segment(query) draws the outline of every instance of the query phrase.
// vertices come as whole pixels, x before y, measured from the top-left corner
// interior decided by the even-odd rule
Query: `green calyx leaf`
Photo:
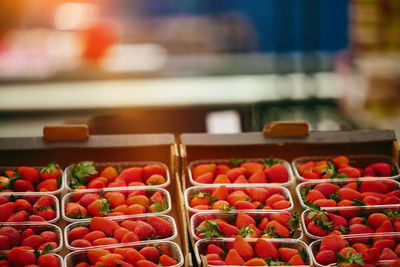
[[[91,176],[92,175],[97,174],[97,172],[94,166],[92,161],[83,161],[76,164],[71,172],[71,178],[70,185],[72,188],[76,188],[81,185],[86,185],[87,183],[87,177]]]
[[[271,238],[284,238],[281,235],[276,232],[275,231],[275,226],[270,226],[266,231],[264,228],[264,233],[268,234]]]
[[[328,174],[329,174],[329,177],[334,177],[336,174],[336,170],[337,172],[335,164],[331,161],[330,160],[326,160],[328,166],[324,168],[322,172],[321,171],[321,175]]]
[[[307,252],[304,248],[300,248],[299,250],[298,248],[298,253],[304,262],[307,262],[308,258],[308,254]]]
[[[105,215],[110,214],[108,213],[112,213],[112,209],[111,207],[110,200],[104,199],[105,198],[101,199],[102,201],[102,203],[100,207],[99,208],[100,213],[104,214]]]
[[[152,211],[155,212],[160,212],[164,211],[168,209],[168,202],[166,197],[163,197],[161,205],[158,201],[153,200],[152,203],[153,205],[154,203],[154,208],[152,208]]]
[[[341,224],[338,228],[338,230],[342,233],[346,235],[349,231],[350,230],[342,225]]]
[[[321,218],[315,217],[314,220],[315,225],[319,226],[322,229],[329,232],[333,231],[333,222],[331,221],[327,221],[323,220],[326,218],[319,219]]]
[[[280,162],[271,155],[269,158],[264,160],[264,167],[267,168],[272,167],[274,165],[279,163]]]
[[[385,208],[384,213],[389,219],[393,218],[397,220],[398,218],[399,220],[399,213],[398,211],[394,211],[390,209],[386,209]],[[399,209],[400,211],[400,208]]]
[[[281,261],[278,260],[280,259],[276,259],[272,257],[269,257],[264,259],[268,266],[282,266],[282,265],[286,266],[290,266],[291,264]]]
[[[315,218],[318,214],[322,219],[326,219],[325,218],[328,214],[326,210],[321,209],[321,207],[317,204],[310,203],[308,206],[309,206],[310,211],[307,216],[308,220],[309,219]]]
[[[354,199],[352,203],[350,204],[353,206],[367,206],[365,202],[363,200],[359,199]]]
[[[244,227],[239,227],[239,231],[236,233],[239,235],[244,238],[250,237],[248,238],[250,238],[253,233],[254,235],[254,230],[250,227],[242,226]]]
[[[60,169],[60,166],[56,163],[54,162],[49,163],[47,166],[46,166],[41,169],[40,171],[41,173],[48,172],[49,172],[53,170]]]
[[[234,157],[231,157],[230,160],[231,164],[235,167],[240,167],[241,165],[242,164],[246,162],[247,161],[243,160],[241,161]]]
[[[205,221],[205,225],[200,225],[195,229],[198,231],[203,232],[199,234],[204,238],[221,237],[226,237],[222,235],[221,235],[219,231],[220,231],[220,227],[219,229],[218,225],[214,219],[208,220],[206,217]]]
[[[344,263],[354,264],[358,264],[362,266],[364,266],[364,258],[358,253],[354,253],[351,255],[350,256],[351,252],[349,249],[346,253],[346,256],[341,255],[340,253],[336,252],[335,253],[339,261],[338,262],[339,264]]]
[[[339,203],[341,201],[340,199],[340,195],[338,191],[337,192],[329,194],[328,197],[328,199],[332,199],[336,201],[335,202]]]
[[[75,219],[82,219],[89,218],[88,212],[86,215],[83,215],[80,209],[78,209],[78,212],[71,212],[68,214],[66,215],[70,218]]]
[[[304,203],[307,203],[306,196],[308,193],[312,188],[310,185],[308,185],[300,191],[300,193]]]
[[[213,196],[209,193],[205,192],[201,192],[201,191],[197,193],[196,192],[195,196],[208,199],[208,202],[209,200],[210,204],[212,204],[217,201],[218,201],[218,198],[214,196]]]

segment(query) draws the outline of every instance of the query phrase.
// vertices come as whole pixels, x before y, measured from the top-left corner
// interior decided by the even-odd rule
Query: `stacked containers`
[[[298,240],[302,238],[302,232],[296,223],[296,218],[290,213],[294,206],[292,198],[288,189],[294,180],[290,164],[283,160],[246,159],[245,161],[216,159],[218,160],[204,160],[191,162],[188,166],[188,174],[190,181],[194,186],[187,188],[184,193],[185,204],[190,220],[190,236],[196,242],[195,249],[196,260],[199,265],[205,264],[207,260],[204,256],[208,245],[216,242],[215,237],[219,237],[217,243],[226,249],[225,242],[235,243],[231,237],[238,234],[253,245],[257,241],[252,238],[263,236],[262,230],[266,230],[264,236],[277,237],[276,242],[281,246],[285,246],[285,241],[304,247],[308,250],[304,243]],[[311,265],[310,258],[304,258],[305,264]],[[286,177],[278,177],[273,174],[281,174],[286,172]],[[280,165],[272,170],[267,168],[276,164]],[[208,265],[218,264],[209,259]],[[280,228],[284,232],[276,231],[274,227]],[[264,167],[264,163],[270,163],[269,167]],[[231,230],[226,233],[226,228]]]
[[[115,162],[111,163],[96,163],[92,165],[101,178],[111,174],[115,175],[104,184],[106,188],[82,189],[82,185],[76,182],[84,182],[83,186],[96,187],[98,183],[102,183],[101,179],[91,177],[92,174],[87,175],[87,179],[81,179],[77,173],[74,165],[67,167],[64,178],[69,189],[78,188],[78,190],[69,193],[64,196],[62,202],[62,215],[65,220],[70,223],[64,230],[66,246],[70,251],[84,251],[81,253],[90,253],[95,250],[110,246],[135,248],[149,246],[156,248],[155,244],[166,243],[173,251],[172,256],[176,257],[177,267],[183,264],[183,258],[179,248],[176,244],[171,242],[177,238],[177,230],[175,220],[171,216],[165,215],[171,211],[171,198],[169,193],[165,188],[170,184],[170,176],[168,168],[164,164],[157,162]],[[69,266],[74,266],[78,253],[73,252],[67,255],[65,263]],[[86,162],[80,165],[91,165]],[[113,167],[117,172],[113,171]]]
[[[355,155],[346,157],[342,156],[335,157],[331,156],[321,157],[303,157],[293,160],[292,166],[300,183],[296,189],[297,195],[303,211],[301,219],[305,234],[310,242],[315,240],[310,247],[314,254],[323,237],[335,232],[347,240],[351,240],[356,236],[358,241],[368,241],[362,236],[381,235],[395,236],[399,234],[400,228],[397,222],[400,203],[400,184],[396,181],[400,176],[398,165],[389,157],[380,155]],[[375,217],[380,217],[385,222],[381,224],[375,223]],[[322,265],[312,257],[317,267]]]
[[[62,178],[63,172],[56,163],[51,163],[44,167],[32,167],[28,166],[14,167],[1,167],[2,182],[0,196],[0,205],[1,213],[0,217],[1,225],[0,230],[1,242],[0,256],[1,260],[8,260],[10,256],[13,261],[20,261],[19,264],[26,265],[44,261],[49,262],[53,261],[54,265],[62,266],[62,258],[54,253],[59,253],[63,247],[63,238],[61,229],[56,224],[60,218],[59,203],[59,199],[64,187],[64,183]],[[24,246],[30,251],[26,251],[21,255],[20,246]],[[37,250],[41,251],[39,256],[32,251]],[[40,254],[51,254],[45,256]]]

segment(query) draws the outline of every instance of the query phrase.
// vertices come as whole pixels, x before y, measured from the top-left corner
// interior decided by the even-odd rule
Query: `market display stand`
[[[272,156],[289,161],[301,156],[341,155],[368,154],[373,154],[386,155],[392,157],[398,164],[400,147],[393,130],[382,130],[376,131],[372,130],[352,131],[311,131],[304,135],[304,128],[298,132],[303,133],[301,137],[266,137],[260,132],[255,132],[235,134],[181,134],[180,139],[181,171],[180,176],[183,191],[187,188],[191,186],[188,174],[188,164],[194,160],[227,159],[234,157],[239,159],[246,158],[267,158]],[[296,180],[290,187],[296,210],[301,211],[300,205],[295,192]],[[190,260],[192,251],[182,249],[186,257],[186,261]],[[192,247],[194,247],[194,239],[188,234]],[[187,225],[189,221],[189,214],[185,211],[186,221]]]

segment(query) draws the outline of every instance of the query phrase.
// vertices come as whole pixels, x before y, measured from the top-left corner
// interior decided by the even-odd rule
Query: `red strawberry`
[[[8,236],[2,235],[0,235],[0,250],[9,250],[10,248],[9,240]]]
[[[248,201],[246,201],[242,200],[244,201],[238,201],[234,203],[236,204],[232,205],[238,210],[241,210],[256,209],[256,206],[252,203]]]
[[[58,242],[58,238],[56,233],[51,231],[45,231],[41,233],[40,232],[40,236],[44,239],[44,242],[56,242],[56,243]]]
[[[14,202],[7,202],[9,203],[1,204],[0,207],[0,221],[3,222],[7,221],[8,218],[15,213],[15,206]]]
[[[388,248],[393,249],[395,244],[394,240],[390,239],[383,239],[379,240],[375,241],[372,247],[377,249],[379,254],[381,253],[384,248]]]
[[[315,203],[313,202],[319,199],[326,199],[326,197],[321,192],[317,190],[311,189],[307,194],[305,198],[307,202],[310,202]]]
[[[266,263],[263,259],[259,258],[254,258],[252,259],[251,259],[244,263],[244,266],[265,266],[266,264]]]
[[[41,179],[45,180],[48,179],[58,179],[61,175],[61,171],[60,167],[57,163],[54,162],[50,163],[41,169],[39,174]]]
[[[150,247],[148,246],[143,248],[138,252],[144,256],[146,260],[156,263],[158,262],[160,255],[159,251],[157,248],[153,247]]]
[[[289,178],[289,174],[286,168],[283,164],[278,163],[270,167],[265,169],[264,171],[266,175],[269,182],[272,183],[283,183],[287,182]]]
[[[381,253],[379,257],[379,260],[397,260],[398,258],[398,256],[389,248],[384,248]]]
[[[277,210],[281,210],[286,209],[291,207],[291,203],[289,201],[285,200],[280,200],[282,201],[275,202],[272,206],[273,209]]]
[[[360,192],[362,193],[367,192],[374,192],[378,193],[385,194],[388,190],[387,186],[381,182],[377,181],[363,181],[360,186],[359,191]]]
[[[30,202],[24,199],[18,199],[14,202],[16,210],[17,211],[21,211],[23,210],[29,213],[33,212],[32,211],[32,206]]]
[[[331,194],[333,194],[339,191],[340,187],[334,184],[330,183],[320,183],[322,184],[317,184],[314,188],[314,189],[319,191],[326,197],[327,197]]]
[[[110,237],[105,237],[103,238],[99,238],[93,241],[92,244],[95,246],[102,246],[109,245],[118,244],[118,240],[114,238]]]
[[[244,265],[245,262],[237,250],[238,249],[230,249],[228,252],[224,261],[226,265],[235,265],[237,266]]]
[[[209,244],[207,248],[207,254],[216,254],[221,255],[219,254],[225,252],[219,247],[214,244]]]
[[[213,180],[213,184],[229,184],[231,183],[228,177],[224,174],[220,174],[216,176],[214,182]]]
[[[80,219],[82,218],[86,218],[88,214],[86,208],[85,208],[79,204],[71,202],[70,202],[68,203],[67,203],[65,211],[66,216],[70,218]]]
[[[93,217],[90,222],[90,230],[93,231],[97,230],[100,231],[104,232],[107,235],[109,235],[113,233],[116,229],[120,227],[117,222],[101,217]]]
[[[176,265],[179,263],[176,260],[166,255],[161,255],[159,259],[159,264],[161,264],[163,266],[171,266]]]
[[[48,179],[43,181],[37,185],[36,190],[39,192],[49,192],[58,190],[58,184],[57,179]]]
[[[382,204],[382,200],[379,198],[372,196],[368,196],[364,198],[363,197],[363,201],[367,206],[380,205]]]
[[[214,196],[219,200],[227,200],[229,193],[228,195],[228,190],[225,185],[224,187],[223,185],[221,186],[219,186],[212,194],[212,196]]]
[[[23,248],[17,247],[11,250],[8,254],[8,259],[12,266],[17,267],[21,267],[36,263],[36,256],[33,251],[29,251]]]
[[[378,175],[371,166],[367,166],[364,170],[363,177],[377,177]]]
[[[239,175],[241,176],[238,176],[234,182],[233,182],[234,184],[249,183],[244,175]]]
[[[213,173],[209,172],[204,174],[203,174],[199,176],[194,180],[198,183],[207,184],[211,184],[213,181]]]
[[[363,222],[365,218],[363,217],[354,217],[349,220],[349,225],[354,224],[363,224]]]
[[[249,215],[242,212],[239,212],[236,219],[236,224],[235,222],[236,227],[240,227],[247,226],[251,224],[256,225],[256,223],[254,219],[250,216]]]
[[[277,221],[275,220],[271,220],[273,221],[268,222],[266,226],[267,230],[269,228],[274,228],[274,232],[280,235],[280,236],[289,238],[290,236],[290,231],[283,225]]]
[[[377,175],[377,176],[384,177],[388,177],[392,176],[392,167],[390,164],[382,162],[377,162],[370,165],[368,166],[372,168]]]
[[[389,219],[385,214],[381,213],[371,213],[373,214],[369,215],[367,222],[367,226],[368,225],[376,229],[377,228],[384,222],[389,220]]]
[[[150,261],[144,260],[139,260],[136,264],[137,267],[158,267],[158,265]]]
[[[41,196],[35,203],[33,206],[33,211],[36,212],[37,212],[46,208],[51,207],[54,202],[53,199],[48,196]]]
[[[251,245],[244,240],[241,236],[236,236],[234,241],[233,244],[233,249],[236,249],[239,254],[243,259],[248,260],[252,258],[254,254],[254,251]]]
[[[267,179],[265,174],[264,171],[260,170],[258,171],[257,171],[248,178],[248,182],[251,183],[267,183]]]
[[[296,255],[292,257],[288,263],[293,266],[298,265],[305,265],[305,264],[302,258],[299,254],[296,254]]]
[[[350,161],[348,157],[344,156],[337,156],[332,159],[332,161],[338,169],[345,167],[347,167],[350,163]]]
[[[302,176],[304,179],[311,180],[321,179],[321,176],[317,173],[309,171],[307,171],[303,173]]]
[[[96,230],[97,231],[92,231],[83,236],[82,239],[89,241],[91,243],[92,243],[96,240],[101,238],[105,238],[106,236],[106,234],[104,232]]]
[[[312,221],[307,225],[307,229],[310,234],[321,237],[323,236],[327,236],[329,233],[328,231],[324,230],[318,226]]]
[[[22,179],[28,181],[32,183],[32,184],[37,183],[40,181],[39,170],[35,169],[36,168],[23,166],[17,169],[17,172],[21,174]]]
[[[7,220],[7,222],[23,222],[27,221],[28,215],[28,213],[27,212],[23,210],[24,211],[20,211],[10,216]]]
[[[197,165],[191,170],[192,172],[192,176],[194,180],[201,175],[206,174],[204,173],[211,172],[213,175],[216,170],[216,164],[212,163],[208,164],[201,164]]]
[[[154,228],[158,236],[159,234],[161,237],[162,238],[170,237],[172,234],[173,230],[171,224],[167,221],[159,217],[153,216],[149,216],[146,221],[149,224]]]
[[[338,252],[347,246],[347,242],[342,238],[339,236],[333,234],[329,234],[331,235],[326,236],[321,240],[320,251],[329,250],[333,251],[334,252]]]
[[[360,224],[353,224],[349,226],[349,230],[348,234],[350,235],[359,234],[366,234],[366,235],[374,233],[374,230],[370,227],[366,225]],[[353,242],[357,242],[364,243],[368,241],[369,237],[358,238],[358,237],[356,238],[352,238],[348,240],[351,240]]]
[[[264,165],[260,163],[256,162],[248,161],[250,162],[244,162],[239,166],[245,169],[245,174],[246,176],[250,176],[256,172],[262,170],[260,171],[264,170]]]
[[[38,261],[38,263],[39,267],[59,267],[60,263],[58,261],[56,256],[51,254],[46,254],[39,256]]]
[[[332,213],[328,213],[329,219],[333,222],[334,226],[342,226],[347,227],[348,225],[348,221],[344,218],[343,217]]]
[[[14,182],[14,190],[18,192],[34,192],[35,190],[33,186],[32,182],[25,180],[19,179]]]
[[[122,171],[119,175],[120,178],[126,182],[126,184],[128,184],[132,182],[143,182],[143,168],[141,167],[130,167],[132,168],[127,168]]]
[[[5,226],[0,228],[0,235],[7,236],[9,241],[10,247],[11,248],[12,248],[19,245],[20,243],[20,235],[18,231],[14,227],[6,226]]]
[[[277,202],[282,200],[286,200],[286,199],[283,195],[279,194],[274,194],[272,195],[267,199],[265,205],[266,203],[266,206],[272,207],[273,204]]]
[[[137,221],[135,225],[135,227],[134,232],[142,239],[150,238],[150,237],[155,235],[157,234],[154,228],[149,224],[145,222],[141,221]]]
[[[47,209],[39,211],[38,213],[37,211],[37,215],[43,218],[47,221],[49,221],[55,218],[56,218],[56,213],[53,209],[49,208],[47,208]]]
[[[88,228],[80,226],[80,227],[73,228],[68,234],[68,241],[71,242],[74,240],[83,238],[84,236],[90,232],[90,230]]]
[[[340,174],[345,174],[350,178],[357,178],[361,176],[361,172],[356,168],[352,167],[348,166],[350,167],[346,167],[338,169],[337,173]]]
[[[216,173],[219,174],[226,174],[226,172],[230,170],[230,167],[228,165],[224,164],[218,164],[216,167]]]
[[[100,195],[96,193],[85,193],[81,198],[79,202],[80,204],[81,205],[87,208],[90,204],[94,202],[95,200],[100,199]]]
[[[231,182],[233,182],[240,176],[245,174],[245,169],[241,167],[235,167],[237,168],[233,168],[226,172],[227,177],[229,178]]]
[[[145,180],[155,174],[160,175],[164,177],[166,177],[166,170],[163,166],[155,164],[150,164],[152,165],[147,165],[143,167],[143,176]]]
[[[316,260],[319,264],[324,265],[328,265],[336,262],[336,256],[334,251],[330,250],[320,250],[316,256]]]
[[[400,204],[400,198],[397,197],[392,195],[393,196],[389,196],[383,200],[383,204],[387,205],[390,204]]]
[[[229,224],[230,223],[223,222],[219,222],[218,225],[220,232],[223,236],[230,237],[237,234],[236,233],[239,231],[239,228]]]
[[[278,258],[278,251],[277,249],[271,242],[266,240],[266,239],[261,238],[257,240],[255,244],[255,254],[259,257],[264,259],[265,258],[271,257],[274,258]]]
[[[362,194],[352,189],[347,188],[343,188],[339,190],[339,196],[340,200],[347,200],[354,201],[356,199],[362,199]]]
[[[315,205],[319,205],[321,207],[336,207],[337,205],[336,201],[332,199],[319,199],[315,201],[314,202]]]
[[[40,245],[44,243],[44,239],[41,236],[37,235],[31,235],[22,241],[21,245],[24,246],[28,246],[34,249],[38,248]]]
[[[121,240],[115,239],[121,242],[122,243],[128,243],[140,241],[140,239],[138,235],[136,233],[132,232],[129,232],[127,233],[123,236]]]
[[[246,191],[247,193],[253,201],[258,201],[264,203],[267,198],[269,197],[269,193],[267,189],[263,188],[248,188]]]
[[[286,247],[282,247],[278,249],[279,255],[282,261],[287,262],[294,256],[297,254],[298,254],[298,250],[296,249]]]
[[[393,232],[393,227],[390,221],[388,220],[385,221],[377,228],[375,232],[378,233]]]
[[[92,243],[87,240],[83,239],[77,239],[73,241],[70,244],[71,247],[76,247],[80,248],[93,246],[92,245]]]

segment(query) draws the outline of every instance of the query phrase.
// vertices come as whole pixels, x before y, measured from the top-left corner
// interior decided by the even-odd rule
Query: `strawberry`
[[[215,202],[214,202],[211,207],[211,209],[216,210],[230,210],[231,208],[230,204],[227,201],[223,200],[219,200]]]
[[[99,217],[93,217],[90,222],[90,230],[93,231],[97,230],[100,231],[104,232],[107,235],[109,235],[113,233],[119,227],[118,223],[115,222],[105,218]]]
[[[248,260],[252,258],[254,254],[254,251],[251,245],[244,240],[241,236],[236,236],[232,247],[234,249],[236,249],[239,254],[243,259]]]
[[[160,175],[164,177],[167,175],[166,170],[163,166],[155,164],[150,164],[152,165],[147,165],[143,167],[143,176],[145,180],[155,174]]]
[[[237,201],[246,200],[250,199],[249,198],[249,197],[245,192],[241,190],[238,190],[233,192],[228,195],[227,199],[229,203],[229,204],[234,206]]]
[[[314,189],[315,190],[319,191],[326,197],[339,191],[340,187],[334,184],[330,183],[320,183],[315,186]]]
[[[40,216],[36,215],[31,215],[28,217],[28,221],[35,222],[45,222],[46,220]]]
[[[118,244],[118,240],[114,238],[110,237],[102,237],[104,238],[99,238],[93,241],[92,244],[95,246],[103,246],[107,245]]]
[[[295,265],[305,265],[305,264],[302,258],[299,254],[296,254],[296,255],[292,257],[288,263],[289,264],[294,266]]]
[[[336,262],[336,256],[334,251],[330,250],[320,250],[317,254],[315,259],[316,259],[317,262],[322,265],[328,265]]]
[[[228,196],[228,190],[225,185],[224,187],[223,185],[221,186],[219,186],[212,194],[212,196],[217,198],[219,200],[227,200]],[[209,203],[205,204],[208,205],[208,204]]]
[[[21,175],[22,179],[30,182],[33,184],[38,183],[40,180],[39,170],[36,169],[32,167],[22,166],[17,169],[17,172]]]
[[[233,206],[238,210],[243,210],[256,209],[256,206],[252,203],[248,201],[242,200],[244,201],[240,200],[242,201],[237,201]]]
[[[108,179],[104,177],[97,177],[91,180],[90,181],[87,186],[90,189],[95,189],[95,188],[99,189],[107,187]]]
[[[41,169],[39,174],[40,178],[44,180],[49,179],[58,179],[61,175],[61,171],[60,167],[57,163],[53,162],[51,163],[50,163]]]
[[[319,199],[315,201],[314,202],[315,205],[319,205],[321,207],[336,207],[337,205],[336,201],[332,199]]]
[[[19,179],[14,182],[14,190],[17,192],[34,192],[35,190],[34,186],[33,186],[32,182],[25,180]]]
[[[225,175],[229,178],[231,182],[235,181],[238,177],[242,175],[245,176],[245,169],[241,167],[235,167],[226,172]]]
[[[339,190],[339,196],[340,200],[347,200],[354,201],[356,199],[362,199],[362,194],[352,189],[348,188],[343,188]]]
[[[102,249],[90,249],[92,250],[88,250],[87,254],[86,254],[89,261],[92,265],[95,265],[99,260],[102,256],[106,255],[111,254],[108,250]]]
[[[328,213],[329,218],[333,223],[334,226],[342,226],[347,227],[348,225],[348,221],[343,217],[332,213]]]
[[[126,200],[125,195],[120,192],[107,192],[104,196],[109,202],[112,208],[115,208],[121,205],[122,205],[126,204]],[[82,201],[81,202],[82,204]]]
[[[278,163],[270,167],[265,169],[264,171],[266,175],[269,182],[272,183],[283,183],[287,182],[289,178],[289,174],[286,168],[283,164]]]
[[[237,250],[238,249],[230,249],[228,252],[224,261],[226,265],[236,265],[234,266],[244,265],[245,261],[244,260],[241,256]]]
[[[43,238],[44,242],[56,242],[56,243],[58,242],[58,238],[56,233],[51,231],[45,231],[41,233],[40,232],[40,236]]]
[[[298,254],[298,250],[296,249],[286,247],[282,247],[278,249],[279,255],[282,261],[287,262],[294,256],[297,254]]]
[[[146,185],[150,186],[153,185],[160,185],[166,183],[166,182],[165,178],[162,175],[156,174],[153,175],[146,179]]]
[[[321,240],[320,251],[329,250],[333,251],[334,252],[338,252],[347,246],[347,242],[339,236],[333,234],[329,234],[331,235],[326,236]]]
[[[49,221],[56,218],[56,213],[53,209],[49,208],[46,208],[42,210],[37,212],[36,214],[41,217],[45,219],[47,221]]]
[[[289,201],[285,200],[280,200],[282,201],[275,202],[272,206],[273,209],[277,210],[281,210],[286,209],[291,207],[291,203]]]
[[[216,176],[213,182],[213,184],[230,184],[231,182],[228,177],[224,174],[220,174]]]
[[[82,239],[85,235],[89,233],[90,230],[88,228],[80,226],[72,229],[71,230],[68,234],[68,241],[71,242],[77,239]]]
[[[241,175],[237,177],[233,183],[235,184],[248,183],[249,183],[244,175]]]
[[[12,266],[19,267],[21,267],[36,263],[36,255],[31,251],[24,249],[25,248],[16,247],[11,250],[8,254],[8,259]]]
[[[93,243],[96,239],[105,238],[106,236],[106,234],[104,232],[97,230],[93,231],[92,231],[83,236],[82,239],[89,241],[91,243]]]
[[[135,249],[133,248],[116,248],[115,250],[114,248],[114,253],[116,253],[122,255],[128,263],[135,265],[136,265],[138,261],[143,260],[146,258]],[[122,250],[126,250],[122,253],[120,251]]]
[[[141,221],[137,221],[135,225],[134,232],[142,239],[146,239],[156,235],[157,233],[153,227],[149,224],[145,222]]]
[[[161,236],[161,238],[165,238],[171,236],[173,231],[171,224],[167,221],[159,217],[153,216],[149,216],[146,221],[149,224],[154,228],[157,234]]]
[[[323,236],[327,236],[329,233],[329,231],[323,229],[315,224],[313,220],[312,222],[311,221],[307,226],[307,230],[313,235],[321,237]]]
[[[207,254],[216,254],[221,255],[219,254],[224,253],[224,251],[219,247],[214,244],[209,244],[207,248]]]
[[[47,208],[51,207],[54,203],[53,199],[47,196],[41,196],[35,203],[33,206],[33,212],[36,213]]]
[[[160,255],[159,250],[156,248],[154,247],[150,247],[148,246],[143,248],[138,252],[147,260],[156,263],[159,261]]]
[[[382,239],[374,242],[373,247],[377,249],[379,254],[381,253],[384,248],[388,248],[393,249],[395,244],[395,242],[391,239]]]
[[[246,190],[247,194],[249,195],[252,200],[257,201],[264,203],[267,198],[268,196],[269,198],[269,193],[267,189],[263,188],[249,188],[247,189]]]
[[[98,199],[92,202],[88,207],[88,209],[87,209],[89,214],[94,217],[94,216],[103,217],[108,214],[112,212],[111,206],[109,201],[103,198],[102,199]]]
[[[307,171],[303,173],[302,176],[304,179],[311,180],[321,179],[321,176],[317,173],[309,171]]]
[[[384,248],[381,253],[379,257],[379,260],[397,260],[398,258],[398,256],[389,248]]]
[[[261,238],[257,240],[255,244],[255,253],[258,257],[262,258],[266,258],[270,257],[274,258],[278,258],[278,251],[276,247],[269,241]]]
[[[225,174],[231,169],[228,165],[224,164],[219,164],[217,165],[216,166],[216,174]]]
[[[7,222],[23,222],[27,221],[28,215],[28,213],[27,212],[23,210],[24,211],[20,211],[10,216],[7,220]]]
[[[47,179],[38,184],[36,190],[39,192],[49,192],[58,190],[59,186],[58,185],[57,179]]]
[[[208,164],[200,164],[195,166],[191,171],[193,179],[195,180],[200,176],[204,174],[210,172],[213,176],[216,171],[216,164],[212,163]]]
[[[137,262],[136,266],[139,267],[158,267],[158,265],[150,261],[145,260],[141,260]]]
[[[262,172],[264,169],[264,165],[260,163],[256,162],[248,161],[250,162],[245,162],[240,165],[240,167],[245,169],[245,173],[244,174],[249,177],[250,176],[256,172],[261,170]]]
[[[369,215],[367,222],[367,226],[368,225],[376,229],[377,228],[384,222],[389,220],[389,219],[385,214],[381,213],[371,213],[373,214]]]
[[[45,254],[38,257],[38,263],[39,267],[58,267],[60,264],[56,256],[51,254]]]
[[[266,265],[266,263],[263,259],[259,258],[254,258],[252,259],[251,259],[244,263],[244,266],[262,266]]]
[[[326,197],[321,192],[317,190],[312,189],[309,191],[308,192],[305,197],[306,201],[306,202],[310,202],[314,203],[316,200],[321,199],[326,199]]]
[[[14,203],[16,211],[21,211],[23,210],[29,213],[33,212],[32,211],[32,206],[30,202],[24,199],[17,199]]]
[[[37,235],[31,235],[22,241],[21,244],[23,246],[28,246],[34,249],[38,248],[40,245],[44,243],[44,239],[41,236]]]
[[[230,237],[236,235],[236,234],[239,230],[239,228],[229,224],[230,223],[223,222],[219,222],[218,225],[219,230],[220,228],[220,232],[223,236]]]
[[[383,200],[383,204],[387,205],[390,204],[400,204],[400,198],[397,197],[392,195],[393,196],[389,196]]]
[[[236,227],[240,227],[247,226],[251,224],[256,225],[256,223],[254,219],[250,216],[249,215],[242,212],[239,212],[236,219],[236,224],[235,222]]]
[[[373,192],[378,193],[385,194],[388,190],[387,186],[383,183],[378,181],[363,181],[360,186],[359,191],[360,192],[362,193],[367,192]]]
[[[138,235],[136,233],[132,232],[127,232],[129,233],[126,233],[120,241],[122,243],[128,243],[140,241],[140,239]],[[118,239],[115,240],[119,241]]]
[[[207,184],[211,184],[213,181],[213,173],[209,172],[206,173],[201,175],[194,179],[198,183]]]
[[[340,174],[344,174],[348,176],[348,178],[357,178],[361,176],[361,172],[356,168],[352,167],[348,166],[350,167],[346,167],[338,169],[337,173]]]
[[[392,224],[389,220],[384,221],[378,228],[377,228],[375,232],[377,233],[394,232],[394,230]]]
[[[80,199],[79,204],[87,208],[90,204],[92,204],[95,200],[100,199],[100,195],[96,193],[85,193]]]
[[[345,156],[339,156],[332,158],[332,161],[338,169],[349,166],[350,162],[349,158]]]
[[[257,171],[248,178],[248,183],[267,183],[267,179],[265,174],[264,171],[260,170],[258,171]]]
[[[10,248],[10,244],[8,236],[2,235],[0,235],[0,250],[9,250]]]
[[[143,168],[141,167],[131,167],[123,170],[119,175],[120,179],[121,178],[128,184],[132,182],[143,182]]]
[[[376,205],[380,205],[382,204],[382,200],[379,198],[372,196],[368,196],[362,199],[362,200],[365,204],[365,205],[369,206]]]
[[[173,266],[178,264],[178,262],[174,259],[166,255],[161,255],[159,259],[159,264],[161,264],[163,266]]]
[[[277,221],[275,220],[271,220],[273,221],[268,222],[266,226],[267,231],[270,227],[272,231],[278,235],[278,237],[285,237],[289,238],[290,236],[290,231],[283,225]]]
[[[360,224],[353,224],[349,226],[349,230],[348,234],[350,235],[359,234],[370,234],[374,233],[374,230],[370,227],[366,225]],[[369,237],[364,237],[362,238],[352,238],[348,240],[351,240],[353,242],[357,242],[364,243],[368,241]]]
[[[363,223],[365,219],[364,217],[354,217],[349,220],[349,225],[354,224],[363,224]]]
[[[217,254],[207,254],[206,257],[208,261],[211,260],[222,260],[221,256]]]
[[[390,164],[382,162],[377,162],[367,166],[370,167],[371,167],[376,174],[381,177],[388,177],[392,176],[392,167]]]
[[[73,241],[70,244],[71,247],[75,247],[79,248],[88,247],[92,246],[92,243],[87,240],[83,239],[77,239]]]
[[[12,248],[18,246],[20,243],[20,235],[18,231],[13,227],[7,226],[5,226],[0,228],[0,235],[2,235],[8,237],[10,248]]]

